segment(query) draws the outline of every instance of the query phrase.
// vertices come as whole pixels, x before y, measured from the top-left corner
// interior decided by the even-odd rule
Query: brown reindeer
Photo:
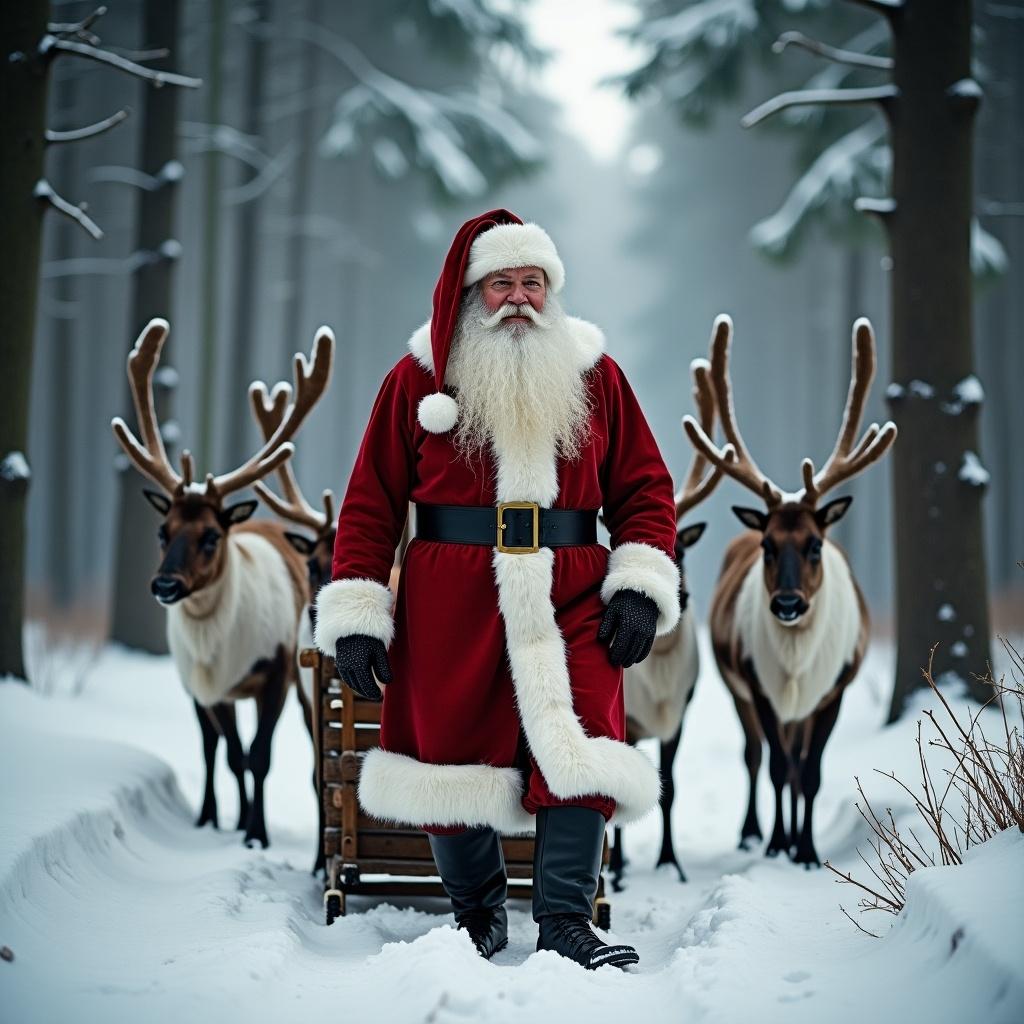
[[[674,801],[674,763],[680,743],[684,716],[692,698],[699,671],[699,660],[695,619],[689,600],[684,565],[685,551],[699,540],[706,527],[706,522],[677,527],[675,555],[680,571],[680,619],[672,630],[656,639],[647,659],[625,669],[624,684],[627,739],[631,742],[653,738],[659,740],[659,767],[662,785],[659,803],[662,817],[662,842],[656,866],[673,864],[682,882],[687,878],[675,854],[670,815]],[[722,478],[723,470],[717,467],[706,473],[707,461],[701,453],[695,452],[682,488],[676,495],[675,506],[677,523],[711,494]],[[709,436],[713,431],[716,411],[714,393],[709,380],[709,363],[701,358],[691,363],[692,391],[702,428]],[[609,866],[614,890],[620,891],[625,862],[622,828],[616,825]]]
[[[206,768],[205,798],[196,825],[218,824],[213,772],[220,735],[227,743],[228,763],[238,782],[240,810],[238,828],[245,828],[245,843],[268,845],[264,813],[263,784],[270,767],[271,739],[290,684],[295,680],[295,651],[298,619],[309,595],[302,560],[274,521],[246,522],[258,506],[255,499],[227,505],[224,499],[279,468],[295,451],[290,441],[325,389],[332,367],[334,338],[326,327],[318,331],[311,363],[297,355],[295,397],[272,436],[240,467],[197,484],[190,452],[181,453],[181,475],[172,468],[163,445],[153,403],[152,380],[169,327],[165,320],[154,319],[145,327],[128,358],[128,371],[142,443],[119,417],[112,421],[114,433],[136,468],[162,489],[143,493],[164,518],[158,532],[163,558],[150,586],[154,595],[167,609],[168,643],[184,687],[192,695],[202,733]],[[246,760],[236,726],[233,701],[254,696],[258,710],[258,727]],[[253,774],[253,798],[247,799],[245,767]]]
[[[786,850],[795,862],[808,866],[820,864],[813,842],[813,805],[820,786],[822,752],[836,721],[844,689],[858,673],[868,638],[868,610],[844,553],[826,535],[847,510],[853,498],[842,497],[819,506],[821,497],[883,456],[897,436],[895,424],[871,425],[855,444],[875,368],[874,340],[870,323],[864,318],[854,324],[851,381],[843,419],[835,446],[823,468],[816,473],[810,458],[802,461],[803,490],[787,496],[757,468],[740,435],[732,400],[728,361],[732,324],[727,316],[717,318],[712,343],[711,379],[727,443],[721,450],[690,416],[683,421],[687,435],[699,453],[764,499],[768,511],[734,506],[733,511],[750,531],[734,539],[727,549],[711,608],[711,638],[718,667],[733,697],[746,737],[745,757],[750,779],[748,807],[740,845],[761,837],[755,806],[755,789],[763,736],[768,740],[770,773],[775,793],[775,824],[766,852],[770,857]],[[790,788],[790,830],[783,821],[783,789]],[[802,826],[796,828],[799,797],[804,801]]]

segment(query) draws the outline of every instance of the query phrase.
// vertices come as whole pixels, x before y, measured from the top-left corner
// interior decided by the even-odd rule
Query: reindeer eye
[[[157,531],[158,535],[158,538],[161,548],[165,548],[167,546],[169,538],[168,531],[166,525],[161,524]]]
[[[766,564],[771,564],[774,560],[777,554],[777,550],[773,541],[766,536],[762,540],[761,545],[764,552],[764,560]]]
[[[807,558],[810,563],[815,565],[820,562],[821,556],[822,542],[820,538],[813,538],[808,542],[807,553]]]
[[[212,528],[207,528],[201,536],[199,542],[199,546],[201,551],[207,554],[211,554],[215,551],[221,537],[221,534],[216,530]]]

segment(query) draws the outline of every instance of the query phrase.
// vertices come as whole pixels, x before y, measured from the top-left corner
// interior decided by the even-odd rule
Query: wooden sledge
[[[333,660],[311,647],[300,652],[300,665],[313,671],[312,717],[315,742],[316,787],[324,810],[321,843],[325,864],[324,908],[326,925],[345,914],[347,894],[390,896],[445,895],[436,869],[426,834],[422,830],[381,822],[363,813],[356,798],[361,759],[366,751],[379,745],[381,704],[360,697],[338,679]],[[511,897],[531,898],[534,838],[502,838]],[[602,872],[594,902],[594,920],[599,928],[610,928],[611,916]],[[607,839],[602,863],[608,864]]]

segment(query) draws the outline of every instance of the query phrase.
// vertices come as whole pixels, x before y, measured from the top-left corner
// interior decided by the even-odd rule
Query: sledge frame
[[[425,832],[418,829],[382,822],[364,813],[358,805],[357,791],[360,763],[365,752],[379,745],[381,704],[358,696],[338,679],[333,660],[312,647],[300,651],[300,665],[313,671],[312,719],[315,750],[316,790],[324,811],[320,843],[325,867],[323,900],[326,925],[345,914],[348,894],[375,896],[445,896]],[[531,899],[534,845],[534,837],[502,837],[508,880],[508,897]],[[594,908],[594,922],[604,930],[611,926],[610,904],[605,895],[604,867],[610,858],[606,839]]]

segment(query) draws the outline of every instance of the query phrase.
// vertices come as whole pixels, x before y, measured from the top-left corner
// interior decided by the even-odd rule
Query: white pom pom
[[[430,432],[439,434],[447,432],[453,428],[458,418],[458,406],[454,399],[450,396],[440,392],[436,392],[425,396],[420,402],[418,408],[418,420],[422,427]]]

